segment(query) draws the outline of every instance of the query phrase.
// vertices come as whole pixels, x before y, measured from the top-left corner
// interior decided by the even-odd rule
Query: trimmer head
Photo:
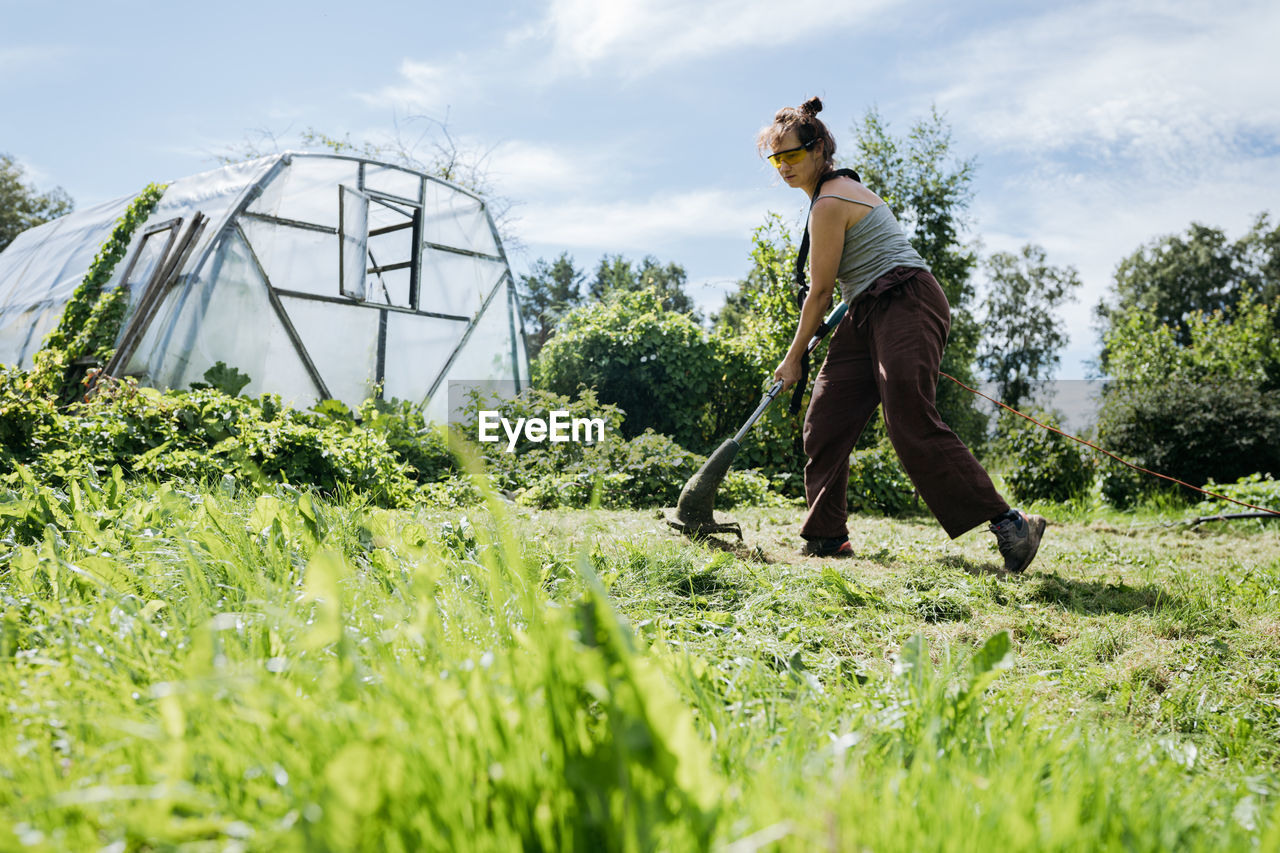
[[[776,378],[755,410],[734,437],[725,441],[711,456],[704,465],[686,484],[679,498],[675,521],[668,519],[670,525],[686,535],[696,537],[718,533],[733,532],[742,540],[741,528],[736,523],[715,521],[712,511],[716,489],[723,479],[740,447],[739,441],[783,388],[783,380]],[[806,353],[811,354],[825,335],[840,322],[847,309],[848,305],[841,300],[818,327],[807,346]]]
[[[729,469],[740,447],[736,440],[728,439],[709,457],[707,461],[684,486],[677,504],[675,520],[668,519],[668,524],[688,537],[696,537],[722,533],[734,533],[742,540],[741,527],[735,522],[717,522],[714,517],[713,508],[716,491]]]

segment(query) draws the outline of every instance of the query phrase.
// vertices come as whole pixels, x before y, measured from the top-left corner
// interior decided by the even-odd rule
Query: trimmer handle
[[[847,311],[848,307],[847,303],[842,301],[837,304],[823,321],[815,332],[808,345],[808,352],[812,352],[823,337],[840,322]]]
[[[840,322],[847,311],[848,305],[841,300],[832,310],[815,331],[805,350],[811,355],[825,335]],[[764,396],[771,401],[782,389],[782,380],[776,380]]]
[[[825,335],[840,322],[849,307],[842,300],[833,309],[818,327],[807,346],[807,352],[811,354]],[[782,380],[775,380],[763,397],[754,413],[734,436],[734,441],[741,442],[742,438],[782,389],[783,385]]]

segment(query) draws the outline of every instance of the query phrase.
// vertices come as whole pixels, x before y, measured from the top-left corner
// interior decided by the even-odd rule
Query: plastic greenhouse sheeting
[[[157,294],[156,308],[145,325],[132,309],[121,335],[138,343],[120,372],[156,387],[186,387],[219,360],[250,375],[245,394],[274,393],[299,406],[330,396],[353,407],[377,393],[422,404],[436,421],[446,418],[448,383],[509,380],[517,390],[527,384],[528,372],[519,307],[509,266],[483,198],[437,178],[390,164],[337,155],[286,153],[224,167],[170,183],[149,219],[138,230],[107,287],[126,287],[134,309],[148,286],[161,287],[150,274],[175,256],[166,232],[144,237],[167,222],[173,234],[184,234],[198,211],[208,220],[175,276]],[[132,199],[122,198],[86,209],[24,232],[0,256],[0,362],[27,367],[88,269],[89,264]]]
[[[30,366],[32,354],[39,349],[45,336],[56,326],[63,307],[79,284],[102,243],[110,236],[114,223],[124,212],[130,199],[119,199],[67,215],[45,225],[23,232],[0,254],[0,361]]]
[[[519,337],[519,325],[512,326],[513,293],[508,291],[505,282],[502,291],[495,295],[478,320],[469,338],[464,341],[444,376],[439,390],[445,393],[434,396],[435,405],[432,412],[438,417],[444,409],[444,400],[452,398],[456,401],[463,398],[456,392],[450,396],[447,392],[449,384],[473,385],[479,377],[484,377],[486,389],[518,387],[527,382],[527,374],[517,374],[510,366],[520,363],[513,353],[523,349],[515,344]]]

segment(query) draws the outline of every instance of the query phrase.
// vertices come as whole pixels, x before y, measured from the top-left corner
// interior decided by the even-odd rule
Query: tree
[[[633,292],[652,289],[658,293],[664,309],[689,315],[694,319],[698,319],[695,303],[685,290],[687,274],[683,267],[675,263],[661,264],[653,256],[646,256],[636,268],[630,260],[619,254],[602,256],[589,289],[589,295],[595,300],[606,300],[616,293]]]
[[[1237,243],[1244,268],[1242,279],[1243,290],[1247,293],[1257,293],[1263,303],[1273,303],[1280,294],[1280,224],[1272,229],[1267,212],[1263,212],[1257,216],[1249,232]]]
[[[1047,264],[1045,249],[1029,243],[1018,253],[996,253],[985,264],[992,287],[982,304],[982,338],[978,351],[978,364],[997,386],[1000,398],[1014,408],[1029,400],[1035,383],[1048,379],[1060,362],[1059,353],[1067,340],[1055,311],[1064,303],[1072,298],[1081,285],[1079,274],[1073,267],[1055,267]]]
[[[529,359],[535,358],[555,331],[557,324],[566,312],[579,304],[582,298],[581,287],[586,275],[576,268],[568,252],[563,252],[553,263],[540,258],[534,262],[529,273],[520,277],[519,290],[523,316],[527,325],[533,326],[531,332],[526,328]]]
[[[1106,338],[1113,381],[1108,384],[1099,417],[1099,434],[1104,444],[1127,459],[1197,485],[1211,477],[1222,483],[1255,472],[1280,474],[1280,340],[1274,332],[1280,301],[1265,303],[1248,293],[1230,311],[1192,312],[1184,318],[1188,344],[1179,344],[1179,324],[1163,323],[1151,313],[1136,307],[1114,314]]]
[[[735,289],[726,295],[725,302],[719,311],[712,314],[712,323],[715,328],[727,334],[736,334],[742,332],[749,320],[752,297],[759,292],[761,286],[758,273],[753,266],[746,279],[739,280]]]
[[[729,395],[739,404],[751,405],[749,398],[758,385],[754,376],[747,377],[742,387],[734,386],[739,358],[727,357],[724,339],[709,335],[690,316],[667,309],[658,290],[648,289],[615,292],[608,300],[586,302],[567,314],[535,365],[535,386],[560,394],[575,395],[583,388],[593,389],[601,402],[616,405],[624,411],[623,436],[630,439],[649,429],[670,436],[684,448],[704,453],[723,439],[723,425],[716,417],[722,395]]]
[[[935,107],[927,117],[916,122],[904,138],[894,138],[876,110],[871,108],[854,128],[856,154],[845,163],[858,170],[863,182],[888,203],[904,228],[914,248],[928,264],[946,294],[952,313],[952,327],[940,370],[972,385],[980,329],[969,308],[975,294],[971,277],[978,255],[961,237],[970,226],[965,211],[971,201],[975,159],[960,160],[955,157],[951,130]],[[938,388],[937,404],[944,421],[972,448],[985,441],[986,416],[976,409],[974,398],[953,383],[943,381]]]
[[[772,372],[789,348],[799,317],[792,274],[799,247],[780,216],[771,212],[753,234],[752,266],[746,280],[740,282],[735,301],[738,307],[736,326],[722,316],[716,335],[731,343],[739,354],[733,361],[738,370],[754,380],[755,390],[768,387],[772,380]],[[805,409],[793,416],[789,410],[790,391],[769,407],[745,437],[737,461],[741,466],[757,468],[772,479],[775,487],[788,494],[803,495],[800,467],[804,458],[801,418]],[[744,394],[736,407],[726,404],[726,414],[740,423],[751,411],[758,397]],[[820,364],[829,341],[825,339],[813,355],[813,364]],[[805,388],[805,407],[809,388]]]
[[[1097,313],[1107,319],[1115,310],[1138,309],[1154,318],[1159,324],[1173,326],[1178,344],[1185,345],[1190,341],[1187,318],[1193,311],[1212,311],[1229,307],[1239,284],[1238,275],[1239,259],[1237,250],[1220,230],[1193,222],[1186,236],[1171,235],[1156,239],[1120,261],[1115,273],[1114,285],[1115,305],[1100,304]]]
[[[1272,228],[1267,213],[1259,214],[1247,235],[1232,243],[1221,230],[1193,222],[1184,235],[1166,235],[1140,247],[1117,265],[1111,295],[1094,308],[1103,342],[1100,364],[1104,373],[1110,373],[1111,352],[1106,343],[1109,331],[1117,324],[1119,318],[1133,310],[1141,311],[1156,323],[1173,329],[1176,344],[1186,346],[1190,341],[1189,318],[1196,312],[1230,311],[1248,294],[1269,302],[1280,294],[1280,227]]]
[[[1280,319],[1280,228],[1272,228],[1267,213],[1262,213],[1245,236],[1232,244],[1220,230],[1193,222],[1185,235],[1167,235],[1144,245],[1118,265],[1111,298],[1096,306],[1102,338],[1101,369],[1110,379],[1099,416],[1099,436],[1124,457],[1197,485],[1210,477],[1222,483],[1253,472],[1280,473]],[[1104,493],[1112,500],[1131,500],[1135,489],[1152,487],[1122,472],[1102,482]]]
[[[60,187],[41,194],[23,181],[24,170],[10,154],[0,154],[0,252],[9,245],[17,235],[28,229],[68,213],[73,209],[73,202],[69,195]]]
[[[753,235],[752,265],[746,277],[738,281],[734,290],[727,294],[721,310],[712,315],[713,326],[723,335],[741,335],[755,322],[755,315],[768,301],[771,290],[777,290],[787,305],[794,305],[794,287],[792,283],[792,271],[797,250],[779,215],[770,212],[765,223],[757,227]],[[790,342],[789,337],[783,346],[784,353]],[[781,270],[789,264],[792,269]]]

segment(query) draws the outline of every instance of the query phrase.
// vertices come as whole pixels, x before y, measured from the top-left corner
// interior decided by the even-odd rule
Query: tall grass
[[[998,629],[977,645],[895,637],[941,601],[975,606],[1002,591],[961,571],[917,570],[908,589],[882,589],[835,570],[818,573],[757,565],[688,544],[629,545],[607,529],[564,537],[535,518],[508,518],[497,502],[469,516],[381,510],[353,498],[333,503],[283,486],[268,494],[238,494],[231,483],[198,490],[128,483],[118,476],[57,492],[32,481],[0,503],[6,536],[0,591],[4,610],[0,642],[0,848],[36,850],[382,850],[1245,849],[1280,845],[1275,812],[1276,773],[1250,751],[1232,768],[1199,762],[1187,740],[1146,738],[1127,728],[1053,714],[1004,685],[1016,660],[1013,633]],[[867,661],[864,636],[832,656],[816,621],[842,614],[886,626],[873,642],[894,641],[891,666]]]

